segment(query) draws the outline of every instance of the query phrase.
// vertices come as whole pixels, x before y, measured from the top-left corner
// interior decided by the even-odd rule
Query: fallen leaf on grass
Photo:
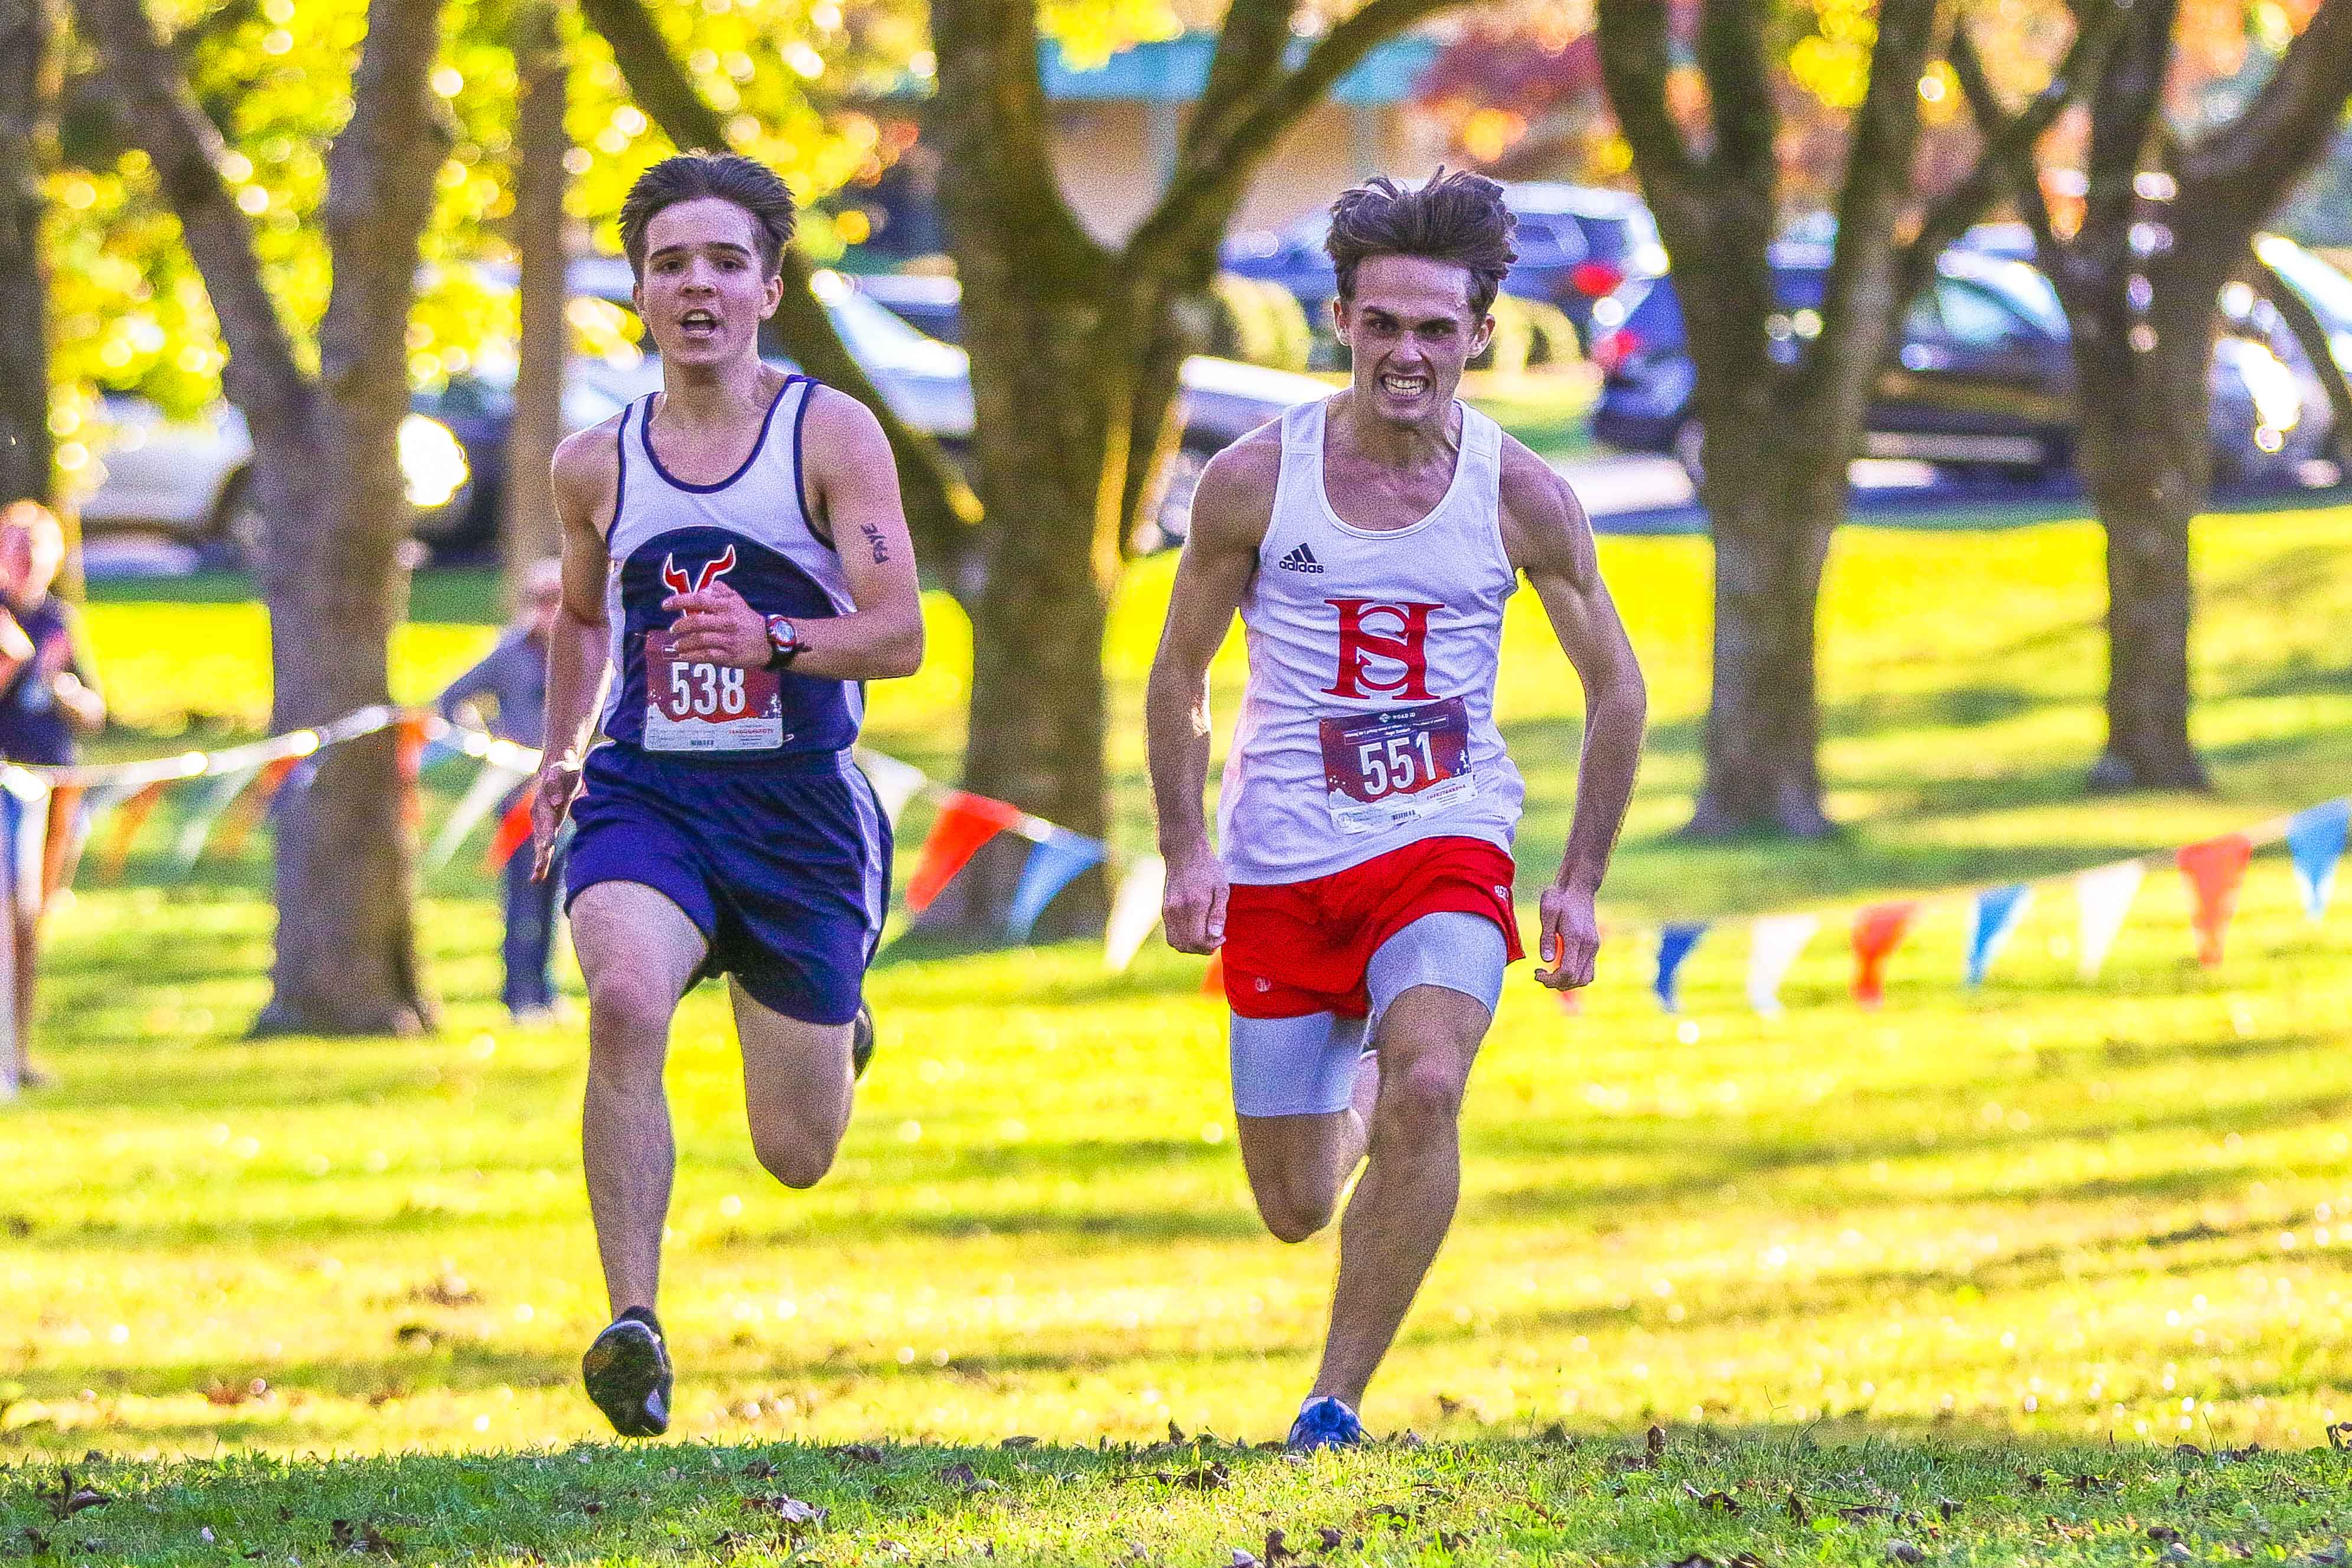
[[[1924,1561],[1926,1554],[1919,1547],[1906,1541],[1896,1540],[1890,1542],[1885,1551],[1886,1560],[1892,1563],[1906,1564],[1915,1564]]]
[[[755,1460],[747,1465],[741,1473],[748,1479],[773,1479],[779,1472],[780,1466],[770,1460]]]
[[[1231,1483],[1230,1469],[1221,1461],[1212,1461],[1181,1474],[1163,1471],[1154,1472],[1154,1478],[1162,1483],[1203,1492],[1226,1489]]]
[[[1462,1531],[1441,1531],[1436,1539],[1440,1547],[1448,1551],[1459,1551],[1467,1546],[1471,1540],[1470,1533]]]
[[[1003,1438],[1000,1443],[1000,1448],[1010,1449],[1023,1449],[1035,1447],[1040,1440],[1037,1437],[1026,1435],[1017,1435]]]
[[[2160,1542],[2173,1542],[2182,1540],[2181,1532],[2168,1526],[2156,1525],[2148,1528],[2146,1533],[2149,1539]]]
[[[1787,1493],[1786,1511],[1793,1522],[1801,1525],[1810,1521],[1810,1512],[1801,1498],[1792,1488]]]
[[[1739,1501],[1728,1493],[1721,1490],[1703,1492],[1689,1481],[1683,1481],[1682,1489],[1685,1495],[1702,1508],[1736,1515],[1741,1511]]]
[[[1663,1457],[1665,1450],[1666,1436],[1663,1427],[1654,1424],[1648,1427],[1645,1436],[1645,1448],[1648,1457],[1654,1461]]]
[[[829,1447],[822,1450],[826,1456],[841,1462],[870,1465],[884,1462],[885,1452],[876,1445],[862,1443],[854,1443]]]
[[[257,1377],[242,1384],[216,1381],[205,1389],[205,1396],[208,1403],[218,1407],[235,1407],[254,1400],[263,1399],[268,1395],[269,1387],[266,1380]]]
[[[1230,1551],[1230,1568],[1262,1568],[1259,1560],[1246,1550],[1233,1547]]]
[[[1268,1568],[1280,1568],[1284,1563],[1296,1557],[1296,1553],[1288,1548],[1285,1531],[1278,1528],[1270,1528],[1265,1538],[1263,1550],[1265,1563]]]
[[[1331,1552],[1340,1550],[1344,1543],[1344,1533],[1337,1528],[1326,1526],[1318,1529],[1318,1544],[1323,1551]]]
[[[746,1498],[741,1505],[745,1510],[771,1515],[787,1527],[821,1526],[827,1516],[827,1511],[783,1494],[766,1498]]]
[[[937,1477],[942,1483],[971,1494],[975,1494],[1000,1490],[999,1483],[980,1476],[969,1463],[960,1462],[942,1469],[937,1472]]]
[[[25,1526],[9,1542],[7,1555],[45,1555],[50,1551],[50,1539],[47,1534],[30,1526]]]

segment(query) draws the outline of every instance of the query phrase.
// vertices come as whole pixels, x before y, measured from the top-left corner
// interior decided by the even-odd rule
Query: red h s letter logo
[[[1336,683],[1326,695],[1353,698],[1389,696],[1415,701],[1433,700],[1426,683],[1426,641],[1430,614],[1441,606],[1433,603],[1381,601],[1352,599],[1327,600],[1339,613],[1339,643]],[[1374,659],[1391,662],[1398,669],[1375,673],[1371,665]]]

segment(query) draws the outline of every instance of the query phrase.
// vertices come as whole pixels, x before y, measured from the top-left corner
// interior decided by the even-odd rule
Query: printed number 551
[[[1384,741],[1366,742],[1359,746],[1359,766],[1369,796],[1377,797],[1394,792],[1410,792],[1433,777],[1436,771],[1427,733],[1408,737],[1395,737]]]

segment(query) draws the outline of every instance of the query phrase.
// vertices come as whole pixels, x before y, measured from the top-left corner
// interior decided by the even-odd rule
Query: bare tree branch
[[[1128,243],[1123,259],[1130,268],[1159,267],[1220,231],[1240,193],[1288,131],[1380,44],[1419,21],[1461,4],[1463,0],[1370,0],[1316,42],[1296,68],[1274,75],[1260,92],[1230,107],[1212,108],[1204,99],[1201,115],[1217,122],[1189,145],[1191,156],[1181,164],[1177,177]],[[1252,51],[1264,49],[1262,37]]]
[[[1749,0],[1706,0],[1700,16],[1696,44],[1698,61],[1708,88],[1715,143],[1708,162],[1728,179],[1746,190],[1766,189],[1777,176],[1779,118],[1766,54],[1763,16],[1770,8]]]
[[[1055,181],[1052,126],[1040,68],[1034,0],[934,0],[929,9],[939,85],[929,119],[960,181],[977,182],[995,213],[1026,237],[1024,250],[1032,266],[1069,276],[1097,276],[1109,264],[1109,255],[1080,225]]]
[[[1849,403],[1855,418],[1893,335],[1893,323],[1907,298],[1906,270],[1893,237],[1896,220],[1908,194],[1919,126],[1917,85],[1933,48],[1937,0],[1882,0],[1865,96],[1855,118],[1837,210],[1838,226],[1822,305],[1822,330],[1803,362],[1801,377],[1827,396],[1818,401],[1842,429]]]
[[[2013,193],[2020,208],[2037,207],[2042,224],[2048,225],[2047,203],[2042,202],[2033,151],[2053,123],[2095,78],[2121,24],[2122,13],[2112,0],[2084,0],[2074,8],[2080,20],[2075,37],[2047,84],[2016,114],[2006,113],[1999,103],[1964,19],[1956,18],[1947,56],[1985,142],[1971,171],[1930,207],[1917,235],[1904,253],[1901,298],[1907,302],[1926,286],[1943,250],[1979,219],[2005,187]]]
[[[2340,125],[2346,100],[2352,96],[2352,0],[2327,0],[2289,47],[2273,73],[2242,114],[2182,150],[2178,159],[2184,212],[2194,204],[2213,204],[2237,216],[2250,228],[2261,223],[2326,147]]]
[[[223,382],[232,400],[246,413],[256,444],[280,438],[303,419],[308,386],[274,301],[264,286],[247,216],[238,209],[219,168],[226,150],[218,131],[197,104],[175,57],[158,37],[142,0],[76,0],[85,30],[104,60],[118,122],[148,156],[203,279],[229,351]]]

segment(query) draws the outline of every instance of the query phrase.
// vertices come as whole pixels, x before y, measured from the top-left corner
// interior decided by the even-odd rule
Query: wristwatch
[[[781,669],[790,664],[803,650],[793,622],[786,616],[778,614],[766,617],[765,623],[768,640],[772,652],[766,666],[771,669]]]

